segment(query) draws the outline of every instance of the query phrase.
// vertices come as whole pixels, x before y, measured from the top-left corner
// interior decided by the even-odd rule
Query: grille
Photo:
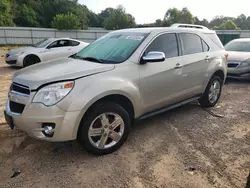
[[[9,60],[11,61],[6,61],[6,63],[11,65],[12,64],[16,64],[17,60]]]
[[[238,63],[228,63],[228,67],[230,68],[234,68],[238,66],[240,64]]]
[[[30,91],[28,87],[26,86],[21,85],[16,83],[13,83],[11,86],[11,90],[18,92],[23,94],[30,95]]]
[[[11,101],[9,101],[9,105],[11,112],[17,113],[21,114],[23,112],[25,105],[23,104],[18,103]]]

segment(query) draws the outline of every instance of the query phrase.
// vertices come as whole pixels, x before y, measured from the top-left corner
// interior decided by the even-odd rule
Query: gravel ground
[[[16,70],[5,66],[2,58],[0,62],[0,113],[0,188],[17,187],[84,187],[136,187],[141,188],[146,187],[150,188],[157,187],[180,188],[235,188],[245,188],[250,167],[250,100],[248,92],[250,91],[250,83],[230,81],[224,88],[220,103],[212,109],[204,110],[195,103],[189,104],[168,112],[143,121],[137,122],[133,128],[128,140],[122,148],[111,154],[99,157],[90,155],[81,150],[79,146],[73,147],[68,143],[61,143],[55,144],[38,141],[27,137],[22,131],[17,130],[11,131],[1,120],[3,105],[6,98],[11,76]],[[18,168],[22,171],[18,177],[11,178],[13,168]],[[5,53],[1,51],[0,56]]]

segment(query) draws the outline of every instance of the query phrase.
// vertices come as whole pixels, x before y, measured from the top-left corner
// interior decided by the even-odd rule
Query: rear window
[[[219,38],[216,34],[212,33],[207,33],[209,34],[206,34],[218,47],[223,48],[224,48],[224,47]]]
[[[77,46],[81,43],[80,42],[74,41],[70,41],[70,46]]]

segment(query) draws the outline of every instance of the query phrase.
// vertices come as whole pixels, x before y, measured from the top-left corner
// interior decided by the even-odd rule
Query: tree
[[[66,13],[68,14],[57,14],[53,19],[52,24],[51,24],[53,28],[55,28],[59,30],[64,30],[79,29],[80,27],[80,23],[79,18],[75,15],[71,13]]]
[[[219,30],[238,30],[241,28],[237,27],[237,25],[232,21],[234,20],[226,20],[228,21],[224,21],[221,25],[214,27],[214,29]]]
[[[200,25],[204,26],[209,27],[209,23],[208,20],[204,19],[203,20],[199,20],[199,18],[198,17],[194,17],[194,24]]]
[[[155,27],[161,27],[162,25],[163,24],[161,19],[157,19],[154,24]]]
[[[13,17],[13,16],[12,12],[11,7],[12,9],[10,0],[1,0],[0,3],[0,26],[14,26]]]
[[[164,17],[163,25],[165,26],[169,26],[175,23],[180,23],[193,24],[195,20],[194,19],[193,15],[191,13],[187,8],[183,8],[182,10],[178,10],[177,8],[169,8]]]
[[[21,4],[23,5],[18,6],[14,20],[14,22],[15,22],[17,26],[32,27],[36,27],[40,25],[38,24],[36,14],[34,10],[26,6],[26,4]]]
[[[129,14],[127,14],[123,6],[119,5],[115,10],[111,12],[109,16],[104,20],[104,26],[105,28],[110,30],[121,29],[133,27],[135,27],[135,20],[133,16]]]
[[[110,8],[106,8],[105,10],[101,11],[102,12],[98,14],[98,17],[101,27],[104,27],[104,23],[105,19],[109,17],[114,11],[116,9],[112,8],[108,7]]]

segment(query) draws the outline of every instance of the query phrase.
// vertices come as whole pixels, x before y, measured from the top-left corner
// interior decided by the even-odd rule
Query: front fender
[[[79,115],[75,123],[74,121],[75,126],[74,135],[76,135],[82,118],[86,112],[94,103],[103,98],[107,96],[114,95],[121,95],[129,99],[133,105],[135,114],[135,117],[139,116],[141,112],[140,94],[139,91],[138,82],[132,83],[131,81],[120,79],[114,77],[104,78],[102,80],[100,76],[95,76],[99,78],[94,78],[94,76],[90,76],[91,77],[86,77],[75,81],[75,85],[73,89],[69,95],[65,97],[62,101],[57,104],[60,108],[66,111],[76,111]],[[102,75],[104,74],[99,74]]]

